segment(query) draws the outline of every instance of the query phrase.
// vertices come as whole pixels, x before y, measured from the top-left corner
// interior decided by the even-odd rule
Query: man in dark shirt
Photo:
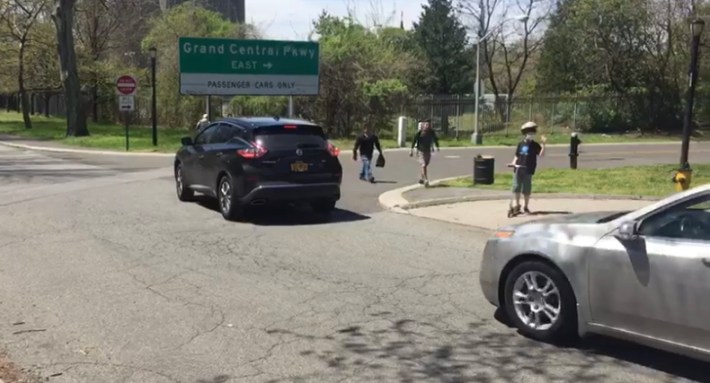
[[[438,152],[440,150],[438,138],[434,130],[431,126],[430,120],[423,120],[421,129],[415,134],[410,151],[410,157],[413,156],[413,152],[416,147],[418,156],[421,166],[419,183],[428,186],[428,170],[427,170],[431,160],[431,155],[435,147]]]
[[[371,134],[368,126],[365,126],[363,130],[363,134],[357,137],[353,151],[353,160],[357,161],[358,148],[359,150],[360,156],[362,163],[360,174],[360,180],[366,180],[372,183],[376,182],[372,173],[371,164],[375,147],[381,156],[382,155],[382,151],[378,137],[374,134]]]
[[[537,131],[537,125],[533,122],[528,122],[521,126],[521,132],[524,136],[523,140],[517,145],[514,159],[512,163],[515,167],[515,174],[513,182],[513,191],[516,203],[515,210],[520,211],[520,197],[522,192],[524,199],[524,213],[530,213],[529,206],[529,202],[532,189],[532,178],[536,170],[538,156],[544,155],[546,138],[542,135],[541,140],[541,144],[535,141],[534,138]]]

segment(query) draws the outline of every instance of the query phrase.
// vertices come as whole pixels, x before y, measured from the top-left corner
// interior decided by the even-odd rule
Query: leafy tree
[[[406,46],[406,38],[392,38],[396,34],[387,28],[370,30],[355,22],[352,17],[341,18],[332,16],[324,12],[314,24],[320,44],[321,56],[321,85],[319,97],[310,99],[305,104],[303,112],[306,117],[316,119],[330,129],[335,136],[347,136],[366,123],[377,129],[391,126],[394,113],[400,111],[411,92],[406,80],[414,67],[415,62],[411,54],[403,50]],[[399,40],[404,46],[394,42]]]
[[[30,129],[32,126],[30,116],[30,102],[25,82],[26,76],[25,58],[30,40],[31,32],[46,4],[46,0],[35,0],[27,1],[14,0],[5,2],[0,7],[0,20],[7,25],[6,32],[10,39],[14,41],[17,45],[18,64],[17,79],[19,93],[24,124],[26,129]]]
[[[671,74],[673,65],[672,40],[672,22],[667,18],[659,20],[652,10],[653,0],[567,0],[560,4],[547,32],[538,70],[538,86],[541,91],[574,92],[594,96],[606,96],[610,101],[605,105],[598,104],[590,110],[590,125],[597,130],[644,129],[662,128],[671,129],[679,125],[679,91]]]
[[[159,47],[157,61],[157,95],[160,106],[158,110],[160,120],[169,125],[191,127],[204,109],[204,103],[201,98],[179,95],[179,78],[177,38],[181,36],[234,38],[253,38],[257,36],[254,28],[248,25],[233,24],[218,13],[199,7],[194,7],[189,3],[185,3],[170,9],[153,20],[150,31],[143,41],[142,46],[145,53],[151,47]]]
[[[86,119],[86,113],[83,104],[81,94],[81,86],[78,71],[78,65],[73,32],[74,28],[74,16],[76,0],[55,0],[55,7],[52,16],[56,31],[61,76],[66,98],[67,130],[67,136],[73,136],[77,137],[88,136],[89,132]]]
[[[467,36],[465,30],[458,18],[451,0],[429,0],[428,4],[422,6],[423,10],[418,22],[414,24],[414,38],[426,57],[431,73],[422,80],[421,86],[423,91],[430,94],[459,94],[470,90],[471,86],[469,82],[472,58],[466,55]]]

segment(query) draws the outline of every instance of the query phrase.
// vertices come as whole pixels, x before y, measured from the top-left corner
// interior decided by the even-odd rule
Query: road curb
[[[12,143],[6,141],[0,140],[0,145],[21,149],[40,151],[63,153],[88,154],[99,155],[134,156],[173,157],[175,153],[149,152],[131,152],[108,150],[76,149],[70,148],[60,148],[32,145]],[[636,145],[661,145],[676,144],[679,142],[673,141],[651,141],[653,142],[621,143],[596,143],[584,144],[587,146],[613,146]],[[506,148],[511,148],[513,145],[494,145],[492,146],[469,146],[447,147],[442,147],[440,151],[468,150],[477,149],[486,150]],[[412,150],[408,147],[394,148],[384,149],[384,152],[404,152]],[[550,144],[546,147],[565,147],[570,146],[567,144]],[[350,152],[341,148],[341,156],[349,156]],[[15,138],[22,139],[20,136]]]
[[[170,157],[174,157],[175,154],[169,153],[143,152],[132,152],[110,151],[64,148],[58,148],[12,143],[0,140],[0,145],[20,149],[39,151],[49,152],[82,154],[103,155],[126,156],[142,156],[163,157],[167,158]]]
[[[497,191],[491,190],[492,194],[485,194],[466,196],[437,198],[411,202],[404,198],[403,194],[412,190],[423,188],[422,185],[416,184],[388,191],[380,195],[378,200],[381,206],[387,210],[399,213],[410,214],[407,210],[434,206],[468,202],[499,200],[506,200],[510,199],[510,195],[501,194],[506,192],[502,190],[497,194],[493,194]],[[541,193],[535,195],[535,199],[570,199],[593,200],[622,200],[659,201],[663,197],[624,195],[610,195],[588,194],[560,193]],[[435,180],[429,184],[435,186],[444,182],[460,178],[466,176],[458,176]]]

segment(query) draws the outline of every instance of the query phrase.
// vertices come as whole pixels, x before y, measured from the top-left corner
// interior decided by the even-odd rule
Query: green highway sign
[[[318,42],[259,40],[242,40],[213,38],[179,37],[178,42],[180,81],[180,93],[192,95],[319,95],[319,75],[320,51]]]

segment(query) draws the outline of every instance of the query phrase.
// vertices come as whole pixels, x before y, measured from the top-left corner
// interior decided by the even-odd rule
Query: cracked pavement
[[[264,212],[251,223],[227,223],[208,201],[181,203],[176,199],[169,168],[158,168],[34,186],[30,191],[5,192],[0,212],[0,342],[15,363],[53,382],[184,382],[199,383],[256,382],[657,382],[707,381],[708,364],[626,343],[598,338],[590,339],[573,348],[559,348],[527,340],[494,319],[494,309],[483,299],[477,282],[480,253],[488,233],[466,227],[386,212],[362,213],[339,211],[330,222],[319,222],[296,211]]]

